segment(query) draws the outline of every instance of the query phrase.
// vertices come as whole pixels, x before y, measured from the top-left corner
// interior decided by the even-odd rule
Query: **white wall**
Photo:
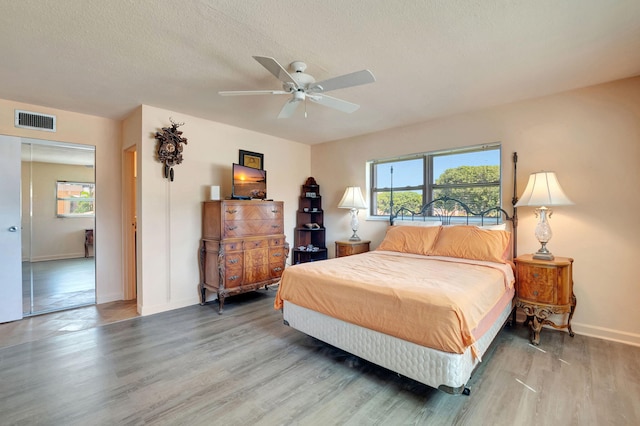
[[[564,190],[576,205],[556,208],[550,222],[555,234],[547,247],[555,254],[574,258],[574,278],[577,307],[573,322],[574,332],[640,345],[640,312],[637,308],[640,290],[640,279],[636,273],[635,263],[640,257],[640,198],[637,194],[640,183],[640,78],[633,78],[542,98],[454,116],[406,127],[313,146],[311,171],[322,188],[329,248],[334,241],[350,235],[348,212],[335,208],[346,186],[358,185],[365,189],[365,162],[372,159],[501,141],[503,152],[503,206],[510,206],[512,194],[511,153],[518,151],[518,194],[522,194],[530,173],[542,170],[555,171]],[[520,208],[518,253],[533,253],[540,246],[533,234],[536,221],[532,208]],[[372,240],[372,247],[376,247],[384,236],[387,223],[361,220],[359,236]]]
[[[200,281],[198,265],[198,252],[201,235],[201,203],[208,198],[210,185],[220,185],[222,197],[231,195],[231,165],[238,162],[240,149],[264,154],[264,167],[267,172],[268,197],[285,203],[285,235],[291,245],[300,188],[309,175],[310,163],[310,146],[178,113],[144,105],[139,112],[134,113],[134,122],[141,116],[141,133],[138,145],[138,184],[139,288],[138,299],[139,311],[144,315],[199,303],[198,285]],[[184,162],[174,168],[175,180],[171,182],[163,177],[163,165],[156,160],[156,132],[171,125],[170,119],[185,123],[180,129],[187,141],[183,154]],[[135,123],[126,123],[124,129],[136,129]]]

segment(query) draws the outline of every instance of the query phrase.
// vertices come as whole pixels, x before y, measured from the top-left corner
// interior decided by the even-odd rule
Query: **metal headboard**
[[[499,206],[492,207],[480,212],[473,212],[469,206],[460,200],[446,196],[435,199],[421,207],[419,211],[415,212],[403,206],[394,211],[393,190],[393,168],[391,168],[390,213],[390,225],[393,225],[395,220],[421,221],[438,220],[444,225],[459,224],[470,224],[470,219],[473,219],[473,224],[477,224],[481,226],[493,224],[500,224],[502,220],[511,222],[511,227],[513,243],[513,257],[517,257],[517,209],[515,205],[518,200],[517,195],[516,179],[517,173],[517,152],[514,152],[512,157],[513,163],[513,195],[512,199],[513,209],[513,214],[511,215]]]

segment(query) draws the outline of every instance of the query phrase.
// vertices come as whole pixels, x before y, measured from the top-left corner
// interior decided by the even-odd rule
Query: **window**
[[[369,161],[369,173],[371,208],[370,216],[388,216],[390,212],[390,191],[393,184],[394,211],[402,206],[416,212],[425,204],[437,198],[448,196],[459,200],[468,205],[473,212],[479,213],[493,207],[501,205],[501,155],[500,144],[465,149],[417,154],[398,158]]]
[[[95,196],[95,183],[90,183],[56,181],[56,213],[57,217],[93,217],[95,212],[94,208]]]

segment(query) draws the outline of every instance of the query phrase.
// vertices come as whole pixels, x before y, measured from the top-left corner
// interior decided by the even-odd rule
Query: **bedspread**
[[[275,309],[281,309],[285,300],[330,316],[425,346],[451,353],[462,353],[475,342],[472,332],[484,316],[500,299],[507,289],[513,286],[514,278],[512,268],[507,264],[381,251],[374,251],[357,255],[291,266],[284,270],[274,305]]]

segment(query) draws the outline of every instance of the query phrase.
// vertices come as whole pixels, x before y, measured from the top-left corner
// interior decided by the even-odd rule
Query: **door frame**
[[[123,155],[123,186],[122,191],[123,199],[123,233],[124,231],[123,240],[124,248],[123,252],[124,282],[123,294],[124,300],[132,300],[137,298],[137,261],[136,250],[137,206],[137,154],[136,147],[134,146],[124,150]]]

